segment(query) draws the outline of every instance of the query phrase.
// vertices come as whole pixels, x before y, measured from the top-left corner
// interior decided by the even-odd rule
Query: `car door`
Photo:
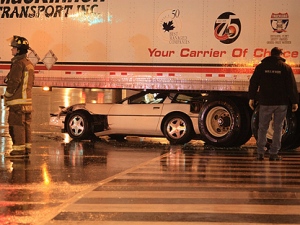
[[[155,99],[156,93],[144,93],[146,94],[135,99],[130,99],[130,98],[121,104],[116,104],[110,109],[108,117],[108,123],[111,130],[112,128],[113,133],[134,134],[157,135],[161,135],[161,131],[158,125],[163,107],[163,103]]]

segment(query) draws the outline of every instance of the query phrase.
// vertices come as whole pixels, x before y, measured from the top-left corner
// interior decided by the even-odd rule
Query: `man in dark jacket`
[[[281,147],[281,140],[283,124],[287,111],[289,105],[292,105],[292,112],[296,111],[298,108],[299,95],[297,89],[295,78],[291,67],[285,63],[285,59],[280,56],[283,54],[282,49],[276,47],[271,50],[271,55],[263,59],[261,63],[256,68],[250,80],[249,91],[249,105],[254,111],[254,100],[258,92],[259,114],[259,123],[257,145],[257,160],[263,160],[264,158],[265,148],[267,140],[266,135],[273,115],[273,126],[274,131],[272,141],[269,152],[270,152],[270,161],[282,160],[277,154]]]
[[[10,71],[5,80],[7,87],[4,95],[6,104],[9,108],[8,125],[9,123],[9,133],[12,139],[13,144],[12,151],[6,153],[5,157],[9,158],[18,157],[24,157],[26,154],[26,149],[29,152],[31,148],[31,131],[30,127],[31,121],[32,104],[31,93],[34,81],[34,66],[27,57],[28,48],[30,50],[29,44],[26,38],[18,36],[13,36],[11,43],[13,57],[11,66]]]

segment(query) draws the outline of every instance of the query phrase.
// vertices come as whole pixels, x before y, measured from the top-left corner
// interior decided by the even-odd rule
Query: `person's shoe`
[[[264,154],[258,154],[256,159],[260,161],[264,160]]]
[[[281,161],[282,159],[282,157],[277,155],[278,154],[270,154],[269,161]]]

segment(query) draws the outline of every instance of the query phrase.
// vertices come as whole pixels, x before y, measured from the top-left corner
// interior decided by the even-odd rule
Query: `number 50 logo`
[[[239,19],[234,13],[228,12],[224,12],[226,13],[221,14],[217,19],[214,26],[214,34],[216,38],[217,39],[221,42],[225,44],[230,44],[237,40],[241,32],[241,24]]]

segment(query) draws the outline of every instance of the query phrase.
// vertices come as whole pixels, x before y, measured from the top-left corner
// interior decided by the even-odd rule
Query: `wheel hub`
[[[219,126],[223,127],[227,127],[230,126],[230,120],[229,116],[225,115],[221,116],[223,117],[219,117],[217,121],[218,121]]]
[[[209,132],[210,133],[216,137],[221,137],[226,135],[230,129],[230,126],[232,122],[230,116],[229,112],[223,107],[219,107],[221,106],[213,108],[209,113],[208,113],[206,122],[207,128]]]

